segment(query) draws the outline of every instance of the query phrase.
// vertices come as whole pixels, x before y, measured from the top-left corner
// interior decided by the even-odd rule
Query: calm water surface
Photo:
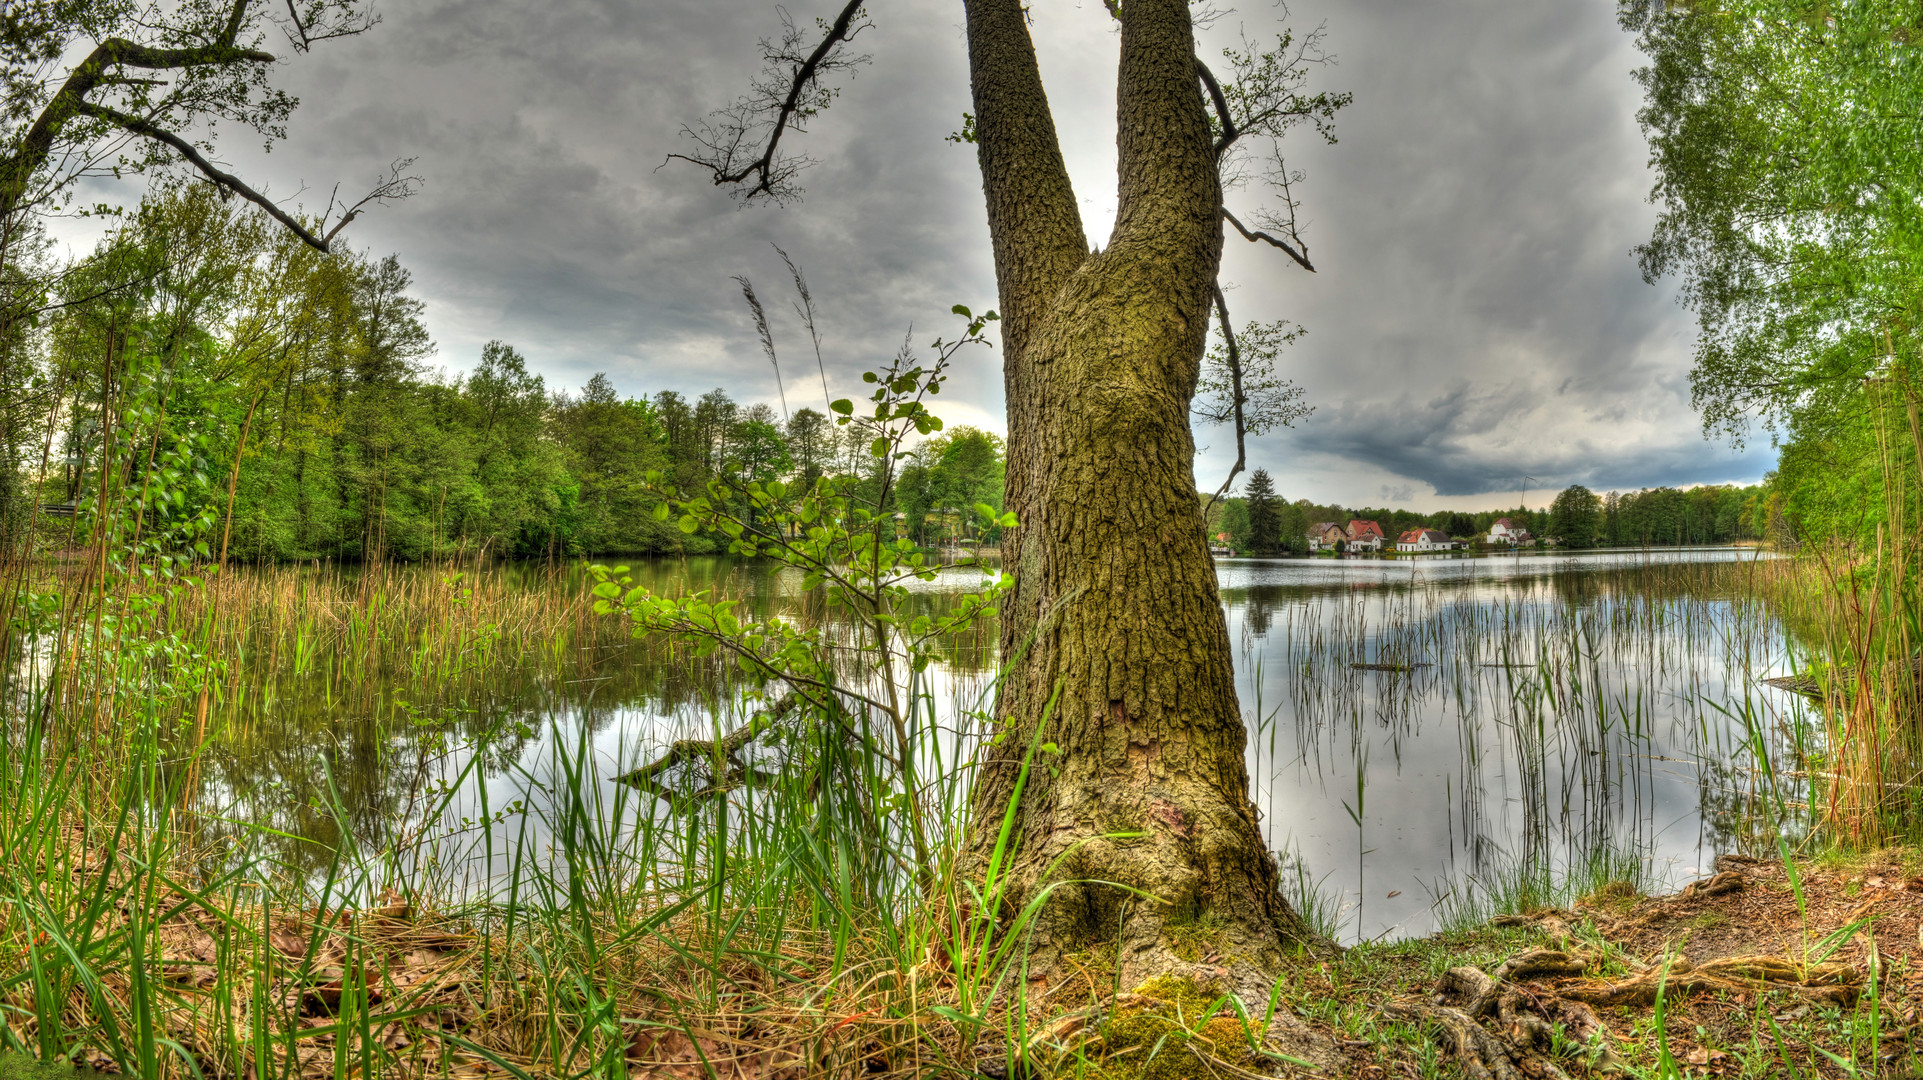
[[[1757,682],[1788,670],[1789,640],[1761,603],[1725,586],[1710,592],[1684,563],[1755,561],[1751,550],[1695,549],[1662,552],[1401,559],[1223,560],[1217,564],[1250,741],[1252,791],[1272,846],[1289,860],[1293,876],[1339,902],[1347,940],[1429,933],[1444,914],[1519,871],[1554,872],[1602,853],[1640,863],[1650,881],[1675,883],[1707,867],[1715,854],[1752,843],[1769,808],[1798,794],[1766,785],[1756,755],[1780,753],[1803,723],[1797,704]],[[728,671],[628,643],[616,632],[595,643],[564,642],[464,677],[457,692],[413,690],[403,676],[341,682],[278,656],[274,675],[231,701],[221,741],[207,761],[201,804],[223,817],[319,841],[284,853],[313,873],[345,823],[355,842],[374,849],[405,835],[480,836],[483,817],[496,825],[455,876],[477,881],[500,871],[480,859],[542,829],[546,815],[520,813],[567,789],[567,763],[584,754],[602,814],[636,817],[661,806],[609,778],[653,757],[669,739],[711,734],[716,714],[733,724]],[[636,579],[665,592],[718,585],[742,597],[748,611],[788,612],[805,602],[794,576],[717,559],[635,564]],[[979,641],[957,643],[934,675],[945,717],[982,705],[994,657]],[[930,601],[970,588],[976,571],[951,570],[925,588]]]

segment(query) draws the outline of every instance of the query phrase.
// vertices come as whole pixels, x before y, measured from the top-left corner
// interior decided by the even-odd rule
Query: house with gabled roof
[[[1490,544],[1504,544],[1515,545],[1532,543],[1534,539],[1527,528],[1520,523],[1505,517],[1493,522],[1487,539]]]
[[[1348,539],[1348,548],[1349,552],[1367,551],[1380,552],[1386,543],[1385,536],[1377,521],[1356,519],[1351,521],[1347,527]]]
[[[1336,522],[1315,522],[1307,532],[1306,538],[1310,552],[1327,551],[1334,551],[1348,543],[1349,535],[1343,526]]]
[[[1397,552],[1430,552],[1455,550],[1457,544],[1440,530],[1423,528],[1406,531],[1399,536],[1396,547]]]

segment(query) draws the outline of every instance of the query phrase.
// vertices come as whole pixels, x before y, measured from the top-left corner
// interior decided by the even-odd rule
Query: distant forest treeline
[[[17,540],[30,522],[57,544],[92,504],[137,506],[150,538],[183,521],[216,521],[230,558],[244,560],[419,558],[462,551],[528,556],[704,551],[713,543],[655,519],[648,475],[683,491],[700,490],[710,479],[811,481],[825,473],[857,476],[873,497],[884,489],[873,459],[821,410],[801,407],[785,417],[766,404],[741,404],[719,389],[692,399],[671,391],[625,398],[600,374],[576,392],[551,389],[512,345],[491,341],[464,376],[428,368],[433,349],[408,272],[395,257],[321,256],[253,211],[226,204],[198,184],[151,198],[87,258],[68,265],[17,266],[18,278],[46,280],[45,317],[12,327],[6,382],[0,527]],[[972,515],[939,513],[944,507],[1001,506],[1001,443],[993,434],[959,427],[926,442],[888,478],[886,501],[911,530],[932,540]]]
[[[1563,490],[1549,507],[1534,510],[1523,508],[1475,512],[1441,511],[1425,514],[1409,510],[1317,504],[1305,499],[1290,501],[1274,493],[1271,477],[1259,469],[1237,496],[1218,503],[1211,513],[1210,534],[1242,553],[1307,552],[1306,533],[1314,523],[1328,521],[1345,525],[1353,519],[1378,522],[1391,549],[1402,532],[1422,528],[1436,529],[1459,541],[1486,537],[1496,519],[1505,518],[1528,529],[1535,537],[1552,537],[1569,547],[1718,544],[1762,539],[1783,528],[1779,503],[1768,484],[1751,486],[1698,486],[1687,490],[1665,487],[1599,496],[1579,485]]]

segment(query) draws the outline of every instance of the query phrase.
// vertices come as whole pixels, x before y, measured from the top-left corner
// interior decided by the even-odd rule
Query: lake
[[[1705,873],[1716,853],[1760,845],[1806,795],[1790,774],[1763,770],[1812,736],[1802,703],[1758,681],[1789,671],[1794,645],[1780,622],[1742,583],[1766,555],[1738,548],[1387,559],[1221,560],[1217,565],[1250,743],[1251,792],[1292,881],[1338,911],[1344,941],[1420,935],[1480,911],[1491,895],[1597,863],[1660,886]],[[557,791],[594,800],[594,812],[627,821],[665,814],[665,805],[611,778],[656,756],[667,742],[739,723],[732,668],[631,639],[618,620],[586,614],[582,568],[497,565],[460,574],[428,567],[385,571],[378,591],[333,568],[250,571],[252,624],[196,778],[199,809],[276,850],[298,873],[322,874],[343,834],[363,850],[429,850],[438,877],[470,890],[498,877],[506,851],[547,829]],[[828,617],[792,574],[717,558],[632,562],[635,580],[665,593],[708,587],[742,599],[744,611]],[[949,735],[947,761],[969,735],[964,710],[986,706],[994,659],[990,632],[949,647],[932,678]],[[396,638],[368,630],[404,592],[420,623]],[[950,569],[920,589],[925,603],[971,587],[980,571]],[[567,602],[560,630],[532,612]]]

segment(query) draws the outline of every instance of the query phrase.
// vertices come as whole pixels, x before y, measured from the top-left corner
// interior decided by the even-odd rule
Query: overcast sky
[[[763,0],[418,0],[387,5],[377,30],[286,63],[276,77],[303,100],[286,141],[266,157],[237,137],[222,142],[222,157],[279,198],[367,187],[388,160],[412,155],[427,184],[420,196],[357,221],[345,235],[375,254],[397,253],[412,272],[445,368],[466,369],[494,337],[516,345],[554,388],[575,388],[601,370],[627,395],[724,388],[739,399],[778,402],[774,372],[762,354],[731,276],[749,274],[775,316],[789,406],[822,405],[813,356],[793,316],[777,243],[804,268],[821,313],[831,391],[846,396],[910,334],[918,344],[954,330],[950,306],[994,307],[994,284],[973,149],[944,141],[969,106],[959,4],[876,0],[859,46],[874,57],[796,146],[817,159],[800,205],[741,209],[696,168],[661,161],[684,144],[679,128],[740,93],[758,66],[757,39],[780,29],[774,5]],[[1630,254],[1654,221],[1632,72],[1640,60],[1606,0],[1461,0],[1414,9],[1403,0],[1296,0],[1287,10],[1257,1],[1214,24],[1203,47],[1324,24],[1335,65],[1321,85],[1355,94],[1330,148],[1306,134],[1293,145],[1317,275],[1232,239],[1223,271],[1236,320],[1291,318],[1309,331],[1283,362],[1317,410],[1294,429],[1256,441],[1250,453],[1289,498],[1431,509],[1514,505],[1523,476],[1533,476],[1531,505],[1571,482],[1601,490],[1758,480],[1775,455],[1705,441],[1687,400],[1693,321],[1668,287],[1643,284]],[[1115,33],[1100,1],[1034,0],[1035,39],[1091,237],[1106,237],[1113,214]],[[949,422],[1003,428],[999,356],[986,350],[965,356],[938,409]],[[1221,428],[1198,430],[1198,480],[1214,488],[1233,459],[1232,435]],[[798,21],[833,13],[828,3],[790,0]],[[1231,197],[1238,210],[1260,205],[1246,192]]]

